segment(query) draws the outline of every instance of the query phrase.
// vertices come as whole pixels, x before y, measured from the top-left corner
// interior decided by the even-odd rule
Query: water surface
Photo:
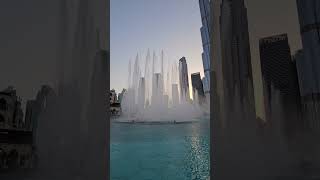
[[[111,169],[111,179],[114,180],[196,180],[207,180],[209,176],[209,133],[209,119],[203,117],[198,123],[176,124],[153,124],[127,124],[111,123]]]

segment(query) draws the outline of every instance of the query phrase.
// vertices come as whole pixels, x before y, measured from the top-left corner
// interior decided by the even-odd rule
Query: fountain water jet
[[[40,113],[37,136],[37,150],[39,162],[36,176],[40,179],[106,179],[108,174],[107,163],[108,155],[107,151],[108,147],[107,140],[108,125],[106,112],[107,106],[105,99],[107,89],[107,66],[109,55],[104,49],[107,49],[106,41],[102,38],[107,36],[107,17],[100,16],[107,8],[107,4],[100,0],[67,1],[61,0],[61,28],[58,53],[60,57],[57,61],[58,67],[57,79],[56,96],[49,99],[46,111]]]
[[[179,101],[179,85],[178,80],[179,75],[178,71],[177,64],[173,63],[171,67],[165,73],[164,64],[164,52],[161,51],[160,73],[157,69],[157,57],[154,51],[153,53],[152,66],[152,70],[150,73],[150,53],[148,49],[144,66],[145,68],[144,77],[141,77],[138,61],[138,56],[137,56],[133,74],[131,78],[138,83],[133,83],[138,87],[131,87],[125,94],[121,103],[123,111],[123,116],[117,121],[127,121],[144,122],[148,121],[155,122],[153,121],[167,122],[192,121],[203,116],[204,112],[198,102],[197,98],[193,103],[189,101]],[[168,67],[170,67],[169,62],[168,63]],[[167,74],[166,78],[163,76]],[[129,75],[130,77],[130,70]]]

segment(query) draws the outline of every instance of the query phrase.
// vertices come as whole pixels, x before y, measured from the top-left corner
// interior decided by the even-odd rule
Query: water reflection
[[[164,125],[134,125],[112,124],[111,128],[111,179],[122,180],[137,180],[146,179],[159,180],[163,179],[178,180],[194,179],[195,180],[206,180],[209,176],[209,131],[209,120],[204,120],[200,122],[191,124],[180,124],[174,125],[170,124]]]

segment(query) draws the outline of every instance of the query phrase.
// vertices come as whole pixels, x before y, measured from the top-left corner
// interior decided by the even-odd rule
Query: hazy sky
[[[187,60],[190,84],[191,86],[190,74],[196,72],[200,72],[203,77],[203,68],[201,55],[202,51],[202,45],[200,29],[202,25],[201,20],[198,0],[111,0],[110,38],[111,50],[111,63],[110,67],[111,71],[111,80],[110,88],[114,88],[119,93],[123,88],[127,88],[128,70],[128,63],[131,58],[133,62],[138,52],[142,57],[141,61],[144,62],[147,50],[150,48],[151,54],[153,49],[160,57],[160,53],[163,48],[165,55],[165,65],[168,60],[171,62],[178,62],[181,57],[185,56]],[[164,67],[167,68],[166,64]]]

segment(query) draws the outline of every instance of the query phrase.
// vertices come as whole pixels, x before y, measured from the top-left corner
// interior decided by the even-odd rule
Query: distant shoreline
[[[173,124],[190,124],[199,122],[197,121],[137,121],[131,120],[133,121],[112,121],[112,123],[125,124],[134,124],[151,125],[156,125]]]

